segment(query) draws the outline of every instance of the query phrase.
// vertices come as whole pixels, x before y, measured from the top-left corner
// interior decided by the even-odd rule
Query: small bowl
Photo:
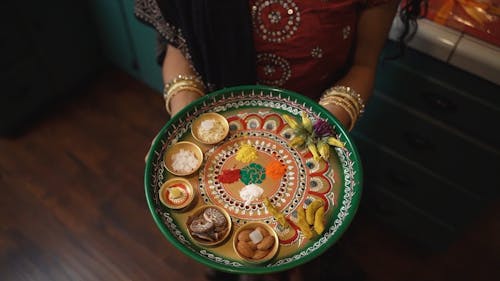
[[[202,163],[203,159],[203,153],[200,147],[195,144],[191,142],[186,141],[182,141],[175,144],[167,150],[164,156],[164,161],[166,169],[171,173],[178,176],[186,176],[192,174],[197,171],[200,167]],[[197,162],[193,166],[185,165],[189,169],[182,169],[182,161],[180,168],[173,158],[179,153],[184,153],[188,155],[187,152],[191,152],[195,157]]]
[[[273,228],[267,224],[262,222],[250,222],[243,225],[239,228],[236,231],[233,238],[233,248],[236,253],[243,261],[254,264],[259,264],[264,263],[272,259],[277,254],[279,247],[279,239],[277,234]],[[255,244],[252,242],[248,236],[247,230],[251,232],[259,228],[262,229],[268,234],[262,233],[264,237],[259,243]],[[242,242],[242,246],[238,244]],[[245,235],[243,231],[247,232]],[[272,245],[268,245],[272,243]],[[265,238],[270,237],[272,238]]]
[[[209,112],[211,113],[205,113],[199,116],[193,123],[191,127],[191,132],[194,138],[198,141],[204,144],[214,144],[219,142],[223,140],[228,135],[229,131],[229,125],[227,119],[223,116],[217,113]],[[208,121],[208,126],[214,126],[210,128],[208,127],[206,128],[202,127],[202,124],[207,124]],[[209,124],[213,122],[216,124]]]
[[[194,210],[192,215],[190,215],[186,221],[187,230],[191,239],[196,243],[207,247],[211,247],[219,245],[225,241],[231,233],[232,225],[231,217],[229,215],[223,208],[213,205],[204,205]],[[205,211],[209,209],[214,209],[221,214],[223,218],[225,223],[225,227],[218,226],[214,219],[213,227],[209,231],[205,232],[197,232],[193,231],[192,226],[193,221],[199,219],[203,222],[207,222]],[[224,231],[220,231],[217,237],[215,239],[214,231],[217,227],[224,228]],[[208,237],[212,240],[200,238],[202,237]]]
[[[189,181],[183,178],[176,177],[168,180],[162,185],[159,191],[159,199],[167,208],[179,210],[188,207],[193,201],[195,197],[195,193],[191,184]]]

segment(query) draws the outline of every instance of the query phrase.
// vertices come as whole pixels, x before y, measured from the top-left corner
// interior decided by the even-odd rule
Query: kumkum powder
[[[268,164],[265,169],[266,169],[266,176],[273,179],[281,179],[284,175],[286,171],[286,167],[284,164],[277,160],[274,160]]]
[[[219,174],[217,178],[219,182],[224,183],[232,183],[238,181],[240,178],[240,169],[232,169],[230,170],[222,170],[221,174]]]

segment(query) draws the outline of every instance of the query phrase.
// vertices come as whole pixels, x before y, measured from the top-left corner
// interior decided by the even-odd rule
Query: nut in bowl
[[[171,173],[178,176],[186,176],[192,174],[197,171],[200,167],[202,163],[203,159],[203,153],[201,149],[195,144],[191,142],[186,141],[182,141],[175,144],[168,149],[165,154],[164,157],[165,168]]]
[[[176,177],[168,180],[162,185],[159,191],[159,199],[167,208],[174,209],[178,210],[186,208],[192,203],[195,197],[195,193],[191,184],[189,181],[183,178]]]
[[[251,222],[242,226],[235,232],[233,240],[233,248],[237,255],[243,260],[247,262],[257,264],[264,263],[272,259],[277,254],[279,247],[279,240],[277,234],[272,227],[265,223],[261,222]]]
[[[191,131],[194,138],[198,141],[205,144],[214,144],[219,142],[223,140],[228,135],[229,131],[229,125],[227,119],[223,116],[217,113],[209,112],[201,115],[194,121],[191,127]]]
[[[215,246],[224,242],[230,234],[232,226],[232,222],[230,216],[223,208],[212,205],[205,205],[194,210],[192,215],[188,217],[186,223],[188,232],[192,240],[201,245],[206,246]]]

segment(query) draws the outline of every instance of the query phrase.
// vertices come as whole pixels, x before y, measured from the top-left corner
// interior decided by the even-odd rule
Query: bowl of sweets
[[[231,218],[227,212],[227,211],[220,207],[213,205],[203,205],[193,211],[193,213],[187,218],[186,223],[188,233],[192,240],[199,245],[211,247],[216,246],[224,242],[230,235],[232,224]]]
[[[203,153],[201,149],[197,145],[192,142],[186,141],[180,141],[171,146],[165,153],[164,158],[164,164],[166,169],[171,173],[177,176],[187,176],[192,174],[196,172],[200,167],[202,163],[203,159]]]
[[[249,222],[237,229],[233,237],[233,248],[237,255],[245,262],[256,264],[262,264],[272,259],[278,251],[279,245],[279,240],[277,234],[274,229],[267,224],[262,222]]]
[[[194,121],[191,127],[191,131],[194,138],[198,141],[204,144],[214,144],[220,142],[225,139],[229,132],[229,126],[228,122],[225,117],[220,114],[213,112],[209,112],[201,115]]]

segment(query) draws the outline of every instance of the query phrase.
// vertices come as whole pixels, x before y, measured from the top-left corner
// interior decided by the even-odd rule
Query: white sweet
[[[193,152],[188,150],[180,149],[179,151],[172,156],[172,167],[175,171],[180,172],[190,172],[194,171],[197,167],[199,163],[199,160],[198,160]]]
[[[249,236],[249,237],[254,244],[257,244],[263,240],[263,236],[261,232],[257,229],[256,229],[250,233]]]

